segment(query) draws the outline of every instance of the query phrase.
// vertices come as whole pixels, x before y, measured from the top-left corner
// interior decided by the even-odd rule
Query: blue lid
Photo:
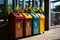
[[[31,13],[31,14],[34,19],[38,19],[39,17],[37,14],[33,13]]]

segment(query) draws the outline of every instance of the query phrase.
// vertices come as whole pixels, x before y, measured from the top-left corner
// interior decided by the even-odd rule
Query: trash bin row
[[[43,14],[37,13],[15,13],[17,12],[10,14],[8,18],[8,27],[10,36],[16,38],[25,37],[38,34],[40,33],[44,33],[44,28],[45,30],[44,26],[45,28],[45,16]]]

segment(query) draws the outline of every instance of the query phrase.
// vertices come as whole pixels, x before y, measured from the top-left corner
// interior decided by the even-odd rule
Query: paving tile
[[[35,36],[22,39],[18,39],[21,40],[60,40],[60,28],[54,28],[56,29],[52,29],[48,31],[44,31],[46,32],[43,34],[42,34]]]

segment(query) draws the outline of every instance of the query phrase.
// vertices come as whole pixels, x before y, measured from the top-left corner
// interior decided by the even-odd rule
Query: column
[[[49,0],[44,0],[44,5],[45,17],[46,17],[45,20],[45,30],[49,30]]]
[[[17,0],[12,0],[13,4],[13,9],[15,9],[17,5]]]

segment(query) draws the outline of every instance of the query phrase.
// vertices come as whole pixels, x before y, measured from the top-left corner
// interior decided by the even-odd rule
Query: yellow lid
[[[43,14],[37,13],[38,16],[40,16],[40,18],[45,18],[45,16]]]
[[[42,13],[40,17],[42,18],[46,18],[45,17]]]
[[[25,17],[26,18],[28,19],[33,17],[29,14],[27,13],[26,13],[22,13]]]

